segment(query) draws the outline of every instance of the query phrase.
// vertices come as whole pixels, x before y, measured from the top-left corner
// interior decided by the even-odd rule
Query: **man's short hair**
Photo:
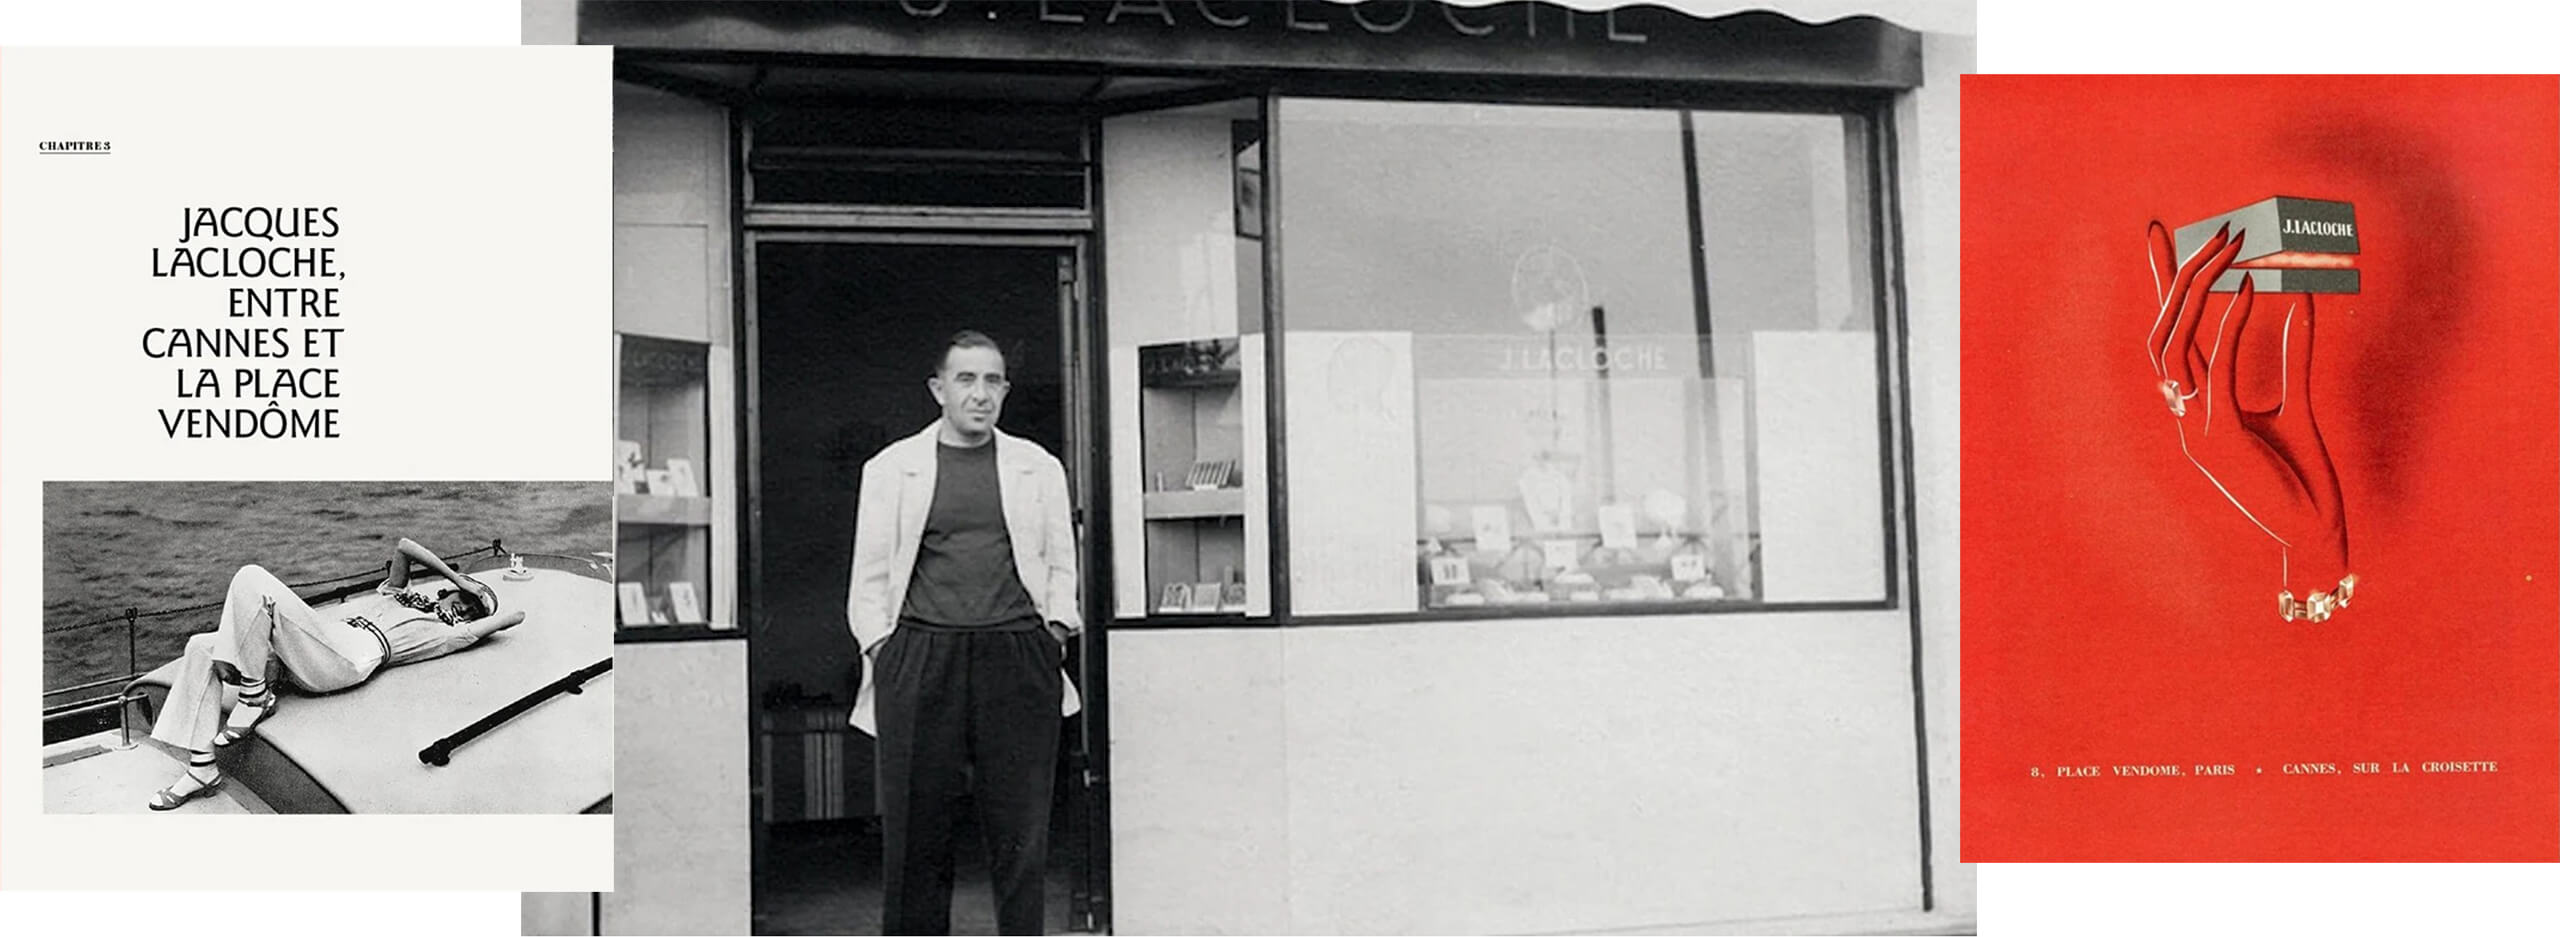
[[[997,341],[984,333],[974,330],[964,329],[953,334],[933,362],[931,373],[937,376],[948,361],[948,355],[953,350],[963,348],[985,348],[994,350],[1001,356],[1004,352]]]

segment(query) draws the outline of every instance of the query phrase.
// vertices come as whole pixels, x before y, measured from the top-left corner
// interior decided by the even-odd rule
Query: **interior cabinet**
[[[1244,419],[1239,342],[1231,337],[1143,346],[1139,350],[1140,409],[1149,610],[1158,615],[1244,614],[1246,607],[1248,565],[1245,554]]]
[[[710,344],[628,335],[617,337],[619,385],[615,463],[617,554],[617,619],[622,627],[710,624],[712,480],[708,475]]]

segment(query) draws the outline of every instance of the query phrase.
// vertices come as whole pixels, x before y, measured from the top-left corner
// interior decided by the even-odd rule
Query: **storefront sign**
[[[1579,332],[1558,334],[1464,335],[1433,334],[1417,336],[1417,375],[1423,379],[1595,379],[1696,378],[1702,374],[1700,363],[1712,350],[1695,335],[1646,333],[1600,336]]]
[[[1646,372],[1668,372],[1672,370],[1668,350],[1660,342],[1600,347],[1581,344],[1558,346],[1515,341],[1498,346],[1499,360],[1496,370],[1503,372],[1587,372],[1631,375]]]
[[[1409,30],[1480,39],[1513,31],[1532,40],[1543,35],[1558,42],[1579,39],[1625,43],[1646,43],[1647,35],[1621,27],[1617,9],[1593,13],[1536,3],[1516,3],[1494,8],[1466,8],[1422,0],[1382,0],[1353,4],[1314,0],[1284,0],[1275,4],[1234,0],[1113,0],[1107,3],[1088,0],[1040,0],[1028,3],[963,3],[952,0],[900,0],[898,7],[911,17],[927,19],[977,14],[989,19],[1030,19],[1063,26],[1153,25],[1244,30],[1277,26],[1294,32],[1329,33],[1337,29],[1389,36]]]
[[[1426,0],[1372,0],[1358,4],[1316,0],[1061,0],[912,0],[866,4],[588,0],[579,5],[579,39],[647,59],[677,60],[702,52],[729,59],[739,54],[858,56],[914,62],[934,60],[1169,69],[1247,68],[1296,73],[1424,73],[1687,80],[1802,86],[1909,88],[1920,83],[1920,34],[1873,17],[1850,17],[1817,26],[1764,10],[1703,19],[1648,3],[1590,12],[1535,1],[1469,6]]]

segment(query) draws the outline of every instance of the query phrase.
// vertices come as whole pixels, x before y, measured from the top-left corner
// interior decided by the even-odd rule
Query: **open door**
[[[844,629],[843,608],[863,466],[880,450],[941,418],[925,383],[953,332],[983,331],[1001,344],[1011,385],[997,425],[1060,456],[1081,514],[1088,501],[1082,370],[1079,360],[1083,239],[1073,235],[758,230],[752,234],[755,480],[751,580],[756,603],[750,681],[759,688],[762,838],[756,863],[758,931],[763,933],[874,932],[880,926],[881,862],[872,737],[844,729],[843,715],[864,664]],[[1055,933],[1095,927],[1090,793],[1082,782],[1091,749],[1081,716],[1066,721],[1051,813],[1046,926]],[[963,808],[956,838],[953,926],[958,932],[993,931],[984,850],[969,810]]]

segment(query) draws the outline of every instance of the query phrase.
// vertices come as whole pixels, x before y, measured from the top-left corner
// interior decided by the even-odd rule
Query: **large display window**
[[[1708,609],[1889,602],[1890,532],[1879,277],[1872,131],[1861,113],[1729,112],[1287,98],[1275,102],[1273,188],[1279,244],[1290,611],[1298,615],[1403,613],[1474,608]]]

